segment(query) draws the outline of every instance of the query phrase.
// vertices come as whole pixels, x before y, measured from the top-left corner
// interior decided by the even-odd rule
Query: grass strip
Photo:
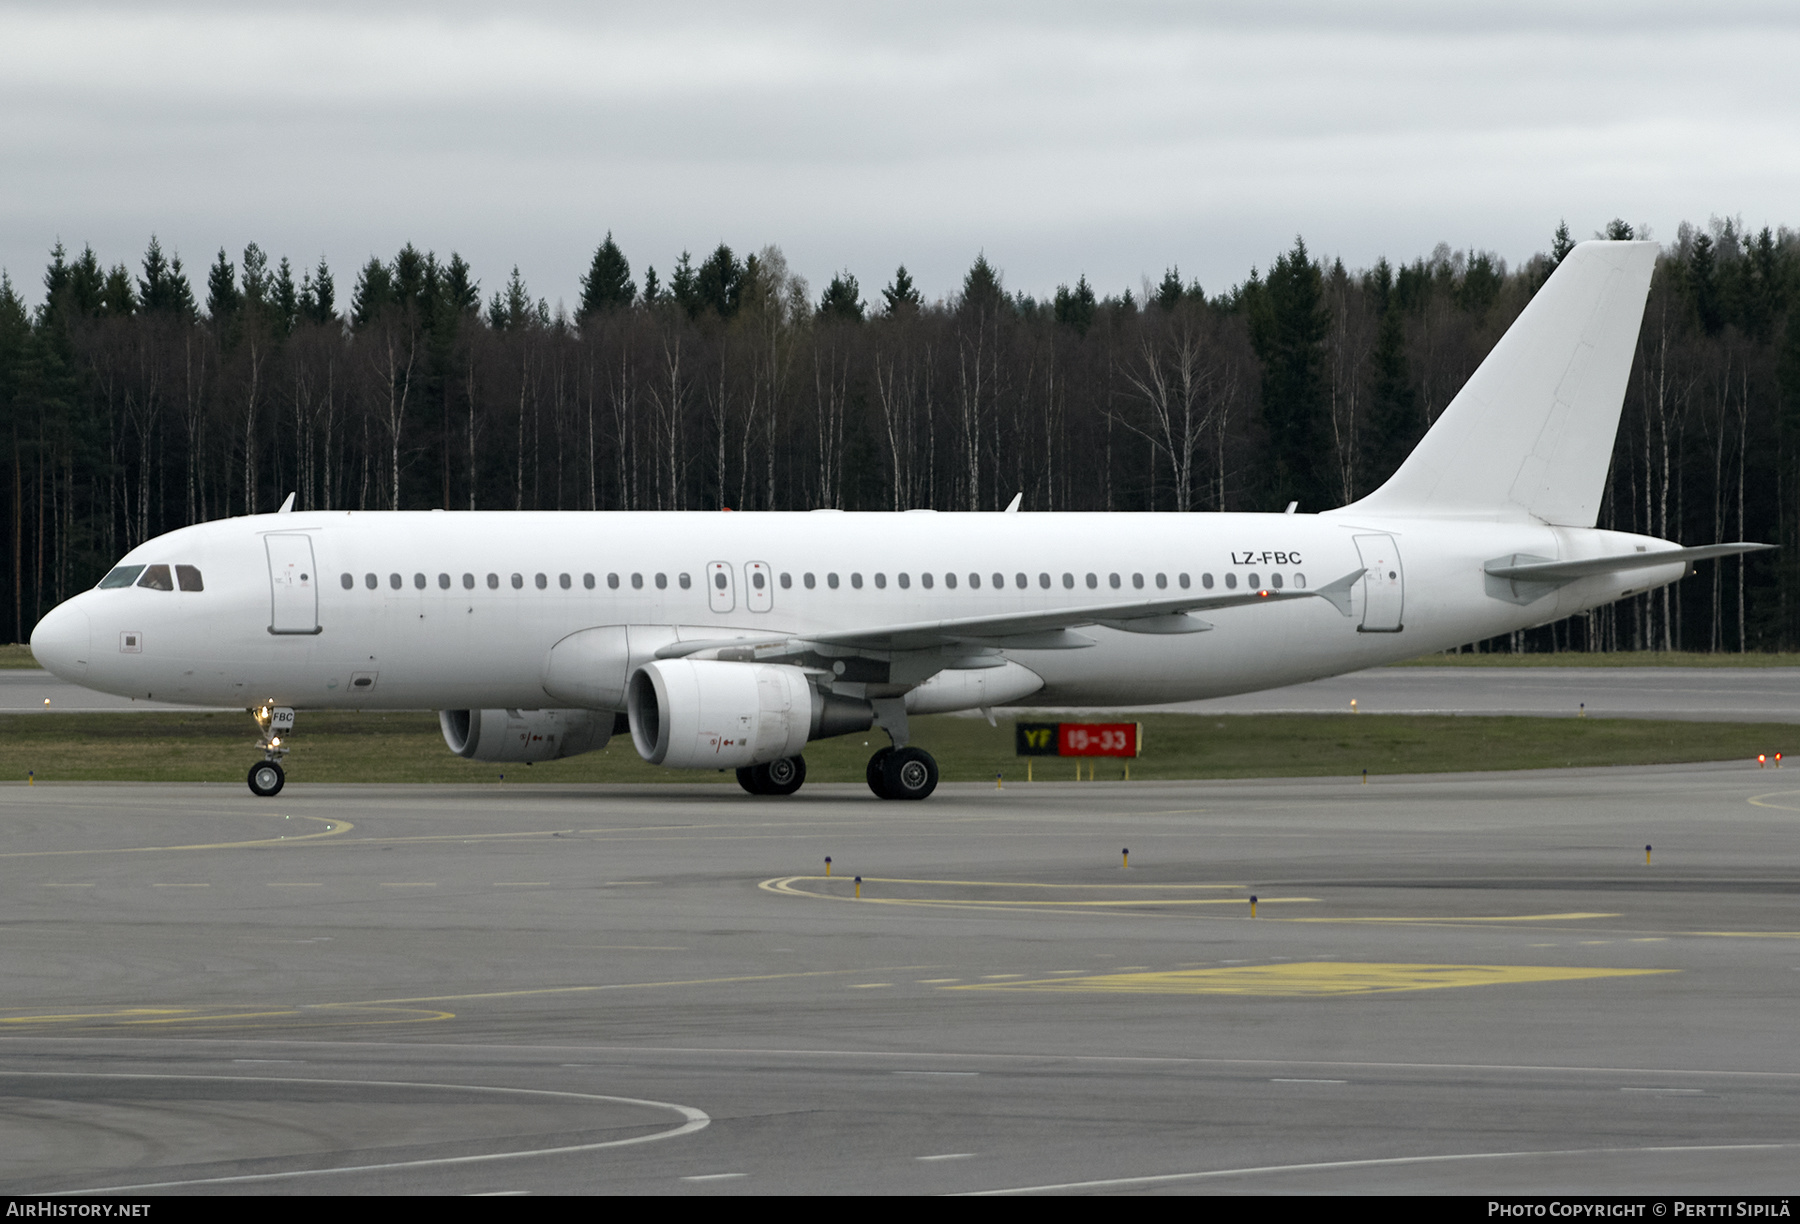
[[[1800,725],[1607,719],[1382,715],[1154,715],[1144,716],[1144,755],[1130,765],[1133,780],[1396,774],[1677,763],[1734,759],[1744,761],[1800,747]],[[242,782],[257,754],[247,714],[184,712],[165,713],[0,715],[0,781],[77,781]],[[432,713],[322,713],[301,712],[286,767],[291,781],[377,783],[625,783],[735,781],[731,773],[666,770],[642,763],[627,737],[616,737],[604,751],[533,765],[465,761],[447,751]],[[979,718],[938,716],[913,719],[913,742],[934,753],[945,781],[1024,781],[1028,762],[1015,756],[1012,720],[990,727]],[[867,758],[887,737],[877,731],[808,744],[809,781],[862,781]],[[1074,780],[1075,760],[1035,757],[1030,768],[1038,781]],[[1098,758],[1096,778],[1121,778],[1124,762]]]

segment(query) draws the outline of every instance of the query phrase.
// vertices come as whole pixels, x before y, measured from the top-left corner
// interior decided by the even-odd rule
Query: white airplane
[[[1362,501],[1319,514],[1250,514],[289,512],[210,522],[176,530],[133,549],[99,584],[50,611],[31,637],[34,656],[60,678],[104,692],[179,703],[250,707],[263,736],[248,785],[259,796],[279,792],[295,709],[437,709],[448,748],[475,761],[537,761],[594,751],[626,727],[645,761],[678,769],[733,769],[752,794],[790,794],[803,783],[805,742],[880,726],[892,741],[869,759],[868,785],[882,799],[924,799],[938,782],[935,760],[908,742],[908,715],[1019,704],[1130,705],[1223,696],[1357,670],[1552,621],[1676,581],[1698,560],[1768,547],[1738,542],[1695,548],[1595,527],[1657,244],[1594,241],[1575,248],[1394,476]]]

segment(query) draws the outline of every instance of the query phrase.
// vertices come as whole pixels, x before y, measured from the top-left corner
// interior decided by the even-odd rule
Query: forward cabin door
[[[1365,570],[1364,583],[1365,598],[1363,618],[1359,632],[1400,632],[1403,627],[1403,570],[1394,538],[1386,534],[1367,534],[1353,537]]]
[[[317,577],[310,537],[299,534],[270,534],[265,537],[272,591],[272,617],[268,632],[274,634],[318,634],[321,630],[317,615]]]

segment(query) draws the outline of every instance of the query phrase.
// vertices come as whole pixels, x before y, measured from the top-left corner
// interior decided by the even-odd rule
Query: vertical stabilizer
[[[1535,519],[1557,525],[1592,527],[1596,521],[1650,281],[1660,248],[1655,242],[1589,241],[1573,249],[1388,482],[1344,511],[1374,515],[1496,519]]]

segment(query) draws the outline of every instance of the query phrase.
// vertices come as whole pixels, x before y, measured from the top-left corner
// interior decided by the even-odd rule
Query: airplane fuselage
[[[203,589],[155,589],[138,584],[86,591],[53,611],[33,639],[41,659],[65,678],[113,694],[196,705],[250,707],[265,702],[305,709],[551,708],[571,704],[546,688],[546,663],[559,640],[599,625],[678,626],[684,638],[805,634],[1257,589],[1313,590],[1360,570],[1346,606],[1312,598],[1204,612],[1210,631],[1158,634],[1086,627],[1087,649],[1001,649],[1043,682],[1017,699],[1036,704],[1140,704],[1202,698],[1283,685],[1407,658],[1560,618],[1682,577],[1686,562],[1583,578],[1525,602],[1504,597],[1482,567],[1509,554],[1564,560],[1672,547],[1651,537],[1529,522],[1383,519],[1345,514],[823,513],[305,512],[231,519],[183,528],[135,547],[119,565],[192,567]]]

